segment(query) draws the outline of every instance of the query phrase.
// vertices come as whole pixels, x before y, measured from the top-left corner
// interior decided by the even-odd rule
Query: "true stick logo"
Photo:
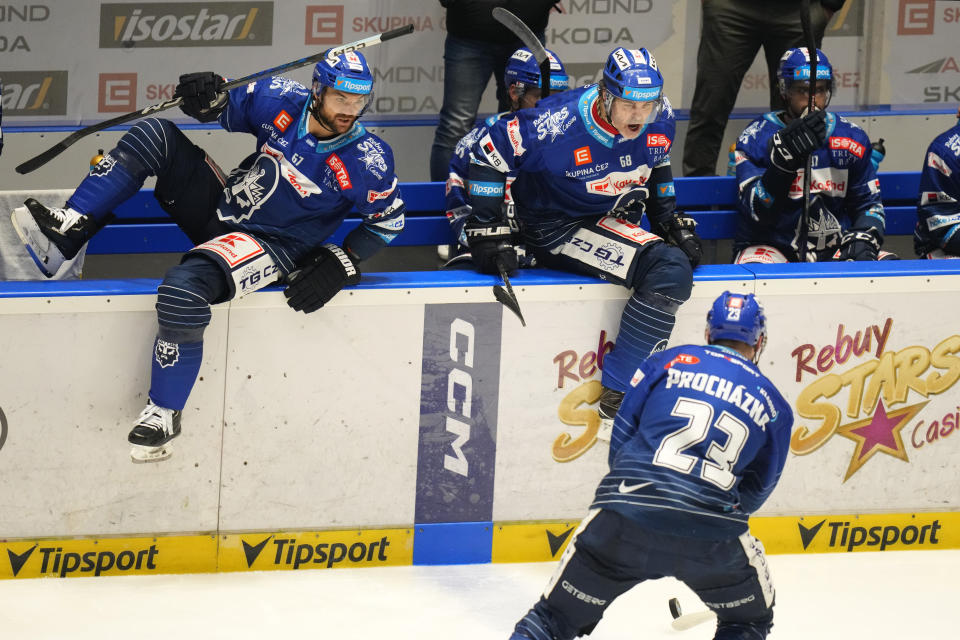
[[[931,522],[899,526],[895,524],[879,524],[871,526],[862,526],[854,524],[849,520],[830,520],[824,519],[808,528],[798,521],[798,530],[803,550],[807,550],[826,524],[826,528],[818,546],[825,544],[831,550],[851,552],[855,550],[873,551],[877,550],[882,551],[889,547],[902,548],[915,546],[936,547],[941,543],[941,534],[942,526],[939,519],[935,519]],[[827,535],[829,539],[823,540]]]

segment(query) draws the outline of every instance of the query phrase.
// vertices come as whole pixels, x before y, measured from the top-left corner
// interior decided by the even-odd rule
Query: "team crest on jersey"
[[[538,140],[543,140],[550,135],[550,142],[554,142],[557,137],[561,135],[572,125],[576,118],[569,116],[569,109],[565,106],[558,112],[551,112],[549,109],[539,116],[533,123],[536,127]]]
[[[763,121],[756,121],[747,126],[737,140],[742,144],[747,145],[751,138],[755,138],[758,134],[763,123]]]
[[[387,164],[384,158],[384,151],[381,145],[371,138],[358,144],[357,148],[364,154],[360,159],[366,169],[381,180],[387,170]]]
[[[297,81],[283,77],[278,76],[271,78],[270,90],[280,89],[282,95],[293,92],[292,93],[303,96],[309,95],[309,93],[304,85]]]
[[[116,160],[109,153],[102,156],[101,160],[91,168],[89,172],[91,176],[104,176],[108,174],[116,164]]]
[[[155,359],[161,368],[173,367],[179,360],[179,345],[176,343],[168,342],[158,338],[155,348]]]
[[[278,184],[280,171],[277,159],[268,153],[261,153],[249,169],[237,169],[232,172],[224,189],[224,201],[232,207],[225,213],[221,208],[217,208],[217,215],[222,220],[232,220],[238,222],[248,219],[272,196]]]

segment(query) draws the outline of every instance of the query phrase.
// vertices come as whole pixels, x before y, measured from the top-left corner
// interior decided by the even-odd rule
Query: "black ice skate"
[[[46,277],[52,277],[59,269],[64,262],[75,257],[85,243],[97,230],[97,225],[92,218],[77,212],[71,208],[63,209],[59,208],[49,209],[34,199],[30,198],[25,201],[25,206],[16,208],[10,216],[15,230],[32,258]]]
[[[606,387],[602,387],[599,403],[598,411],[601,423],[597,438],[604,441],[609,442],[611,438],[614,419],[622,402],[625,392],[614,390]]]
[[[150,401],[141,413],[128,436],[128,440],[133,446],[131,450],[131,457],[134,462],[152,462],[162,460],[172,455],[172,447],[169,442],[181,432],[181,412],[159,406]]]

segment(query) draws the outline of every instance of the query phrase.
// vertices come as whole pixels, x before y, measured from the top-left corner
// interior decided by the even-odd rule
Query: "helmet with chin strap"
[[[347,93],[367,96],[364,106],[357,116],[362,116],[372,103],[374,78],[364,57],[360,52],[352,51],[336,56],[326,56],[317,63],[314,69],[312,86],[313,98],[310,109],[311,114],[322,123],[327,124],[321,114],[320,106],[324,88],[328,88]]]
[[[785,97],[793,84],[797,82],[802,82],[809,86],[811,71],[811,63],[808,47],[799,47],[786,50],[781,58],[777,72],[778,87],[781,95]],[[828,58],[820,49],[816,50],[817,60],[816,81],[823,80],[827,82],[827,98],[826,102],[828,105],[833,86],[833,68]]]
[[[600,85],[601,85],[605,112],[609,116],[615,98],[633,102],[655,102],[654,111],[648,119],[649,123],[656,119],[663,105],[663,89],[664,81],[653,54],[644,48],[630,49],[620,47],[611,52],[606,60]]]

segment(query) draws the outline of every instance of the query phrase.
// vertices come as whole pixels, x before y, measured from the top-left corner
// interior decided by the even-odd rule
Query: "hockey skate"
[[[141,413],[128,436],[128,440],[133,446],[131,450],[131,458],[135,463],[154,462],[168,458],[172,453],[172,447],[170,441],[181,432],[181,412],[159,406],[150,401]]]
[[[609,442],[611,439],[614,419],[622,402],[625,392],[614,390],[606,387],[602,387],[599,403],[598,411],[601,423],[597,436],[598,440]]]
[[[31,257],[45,276],[49,278],[54,276],[64,262],[74,258],[87,240],[97,231],[97,225],[90,217],[79,213],[72,209],[48,208],[31,197],[24,202],[25,206],[16,208],[11,215],[12,224]]]

